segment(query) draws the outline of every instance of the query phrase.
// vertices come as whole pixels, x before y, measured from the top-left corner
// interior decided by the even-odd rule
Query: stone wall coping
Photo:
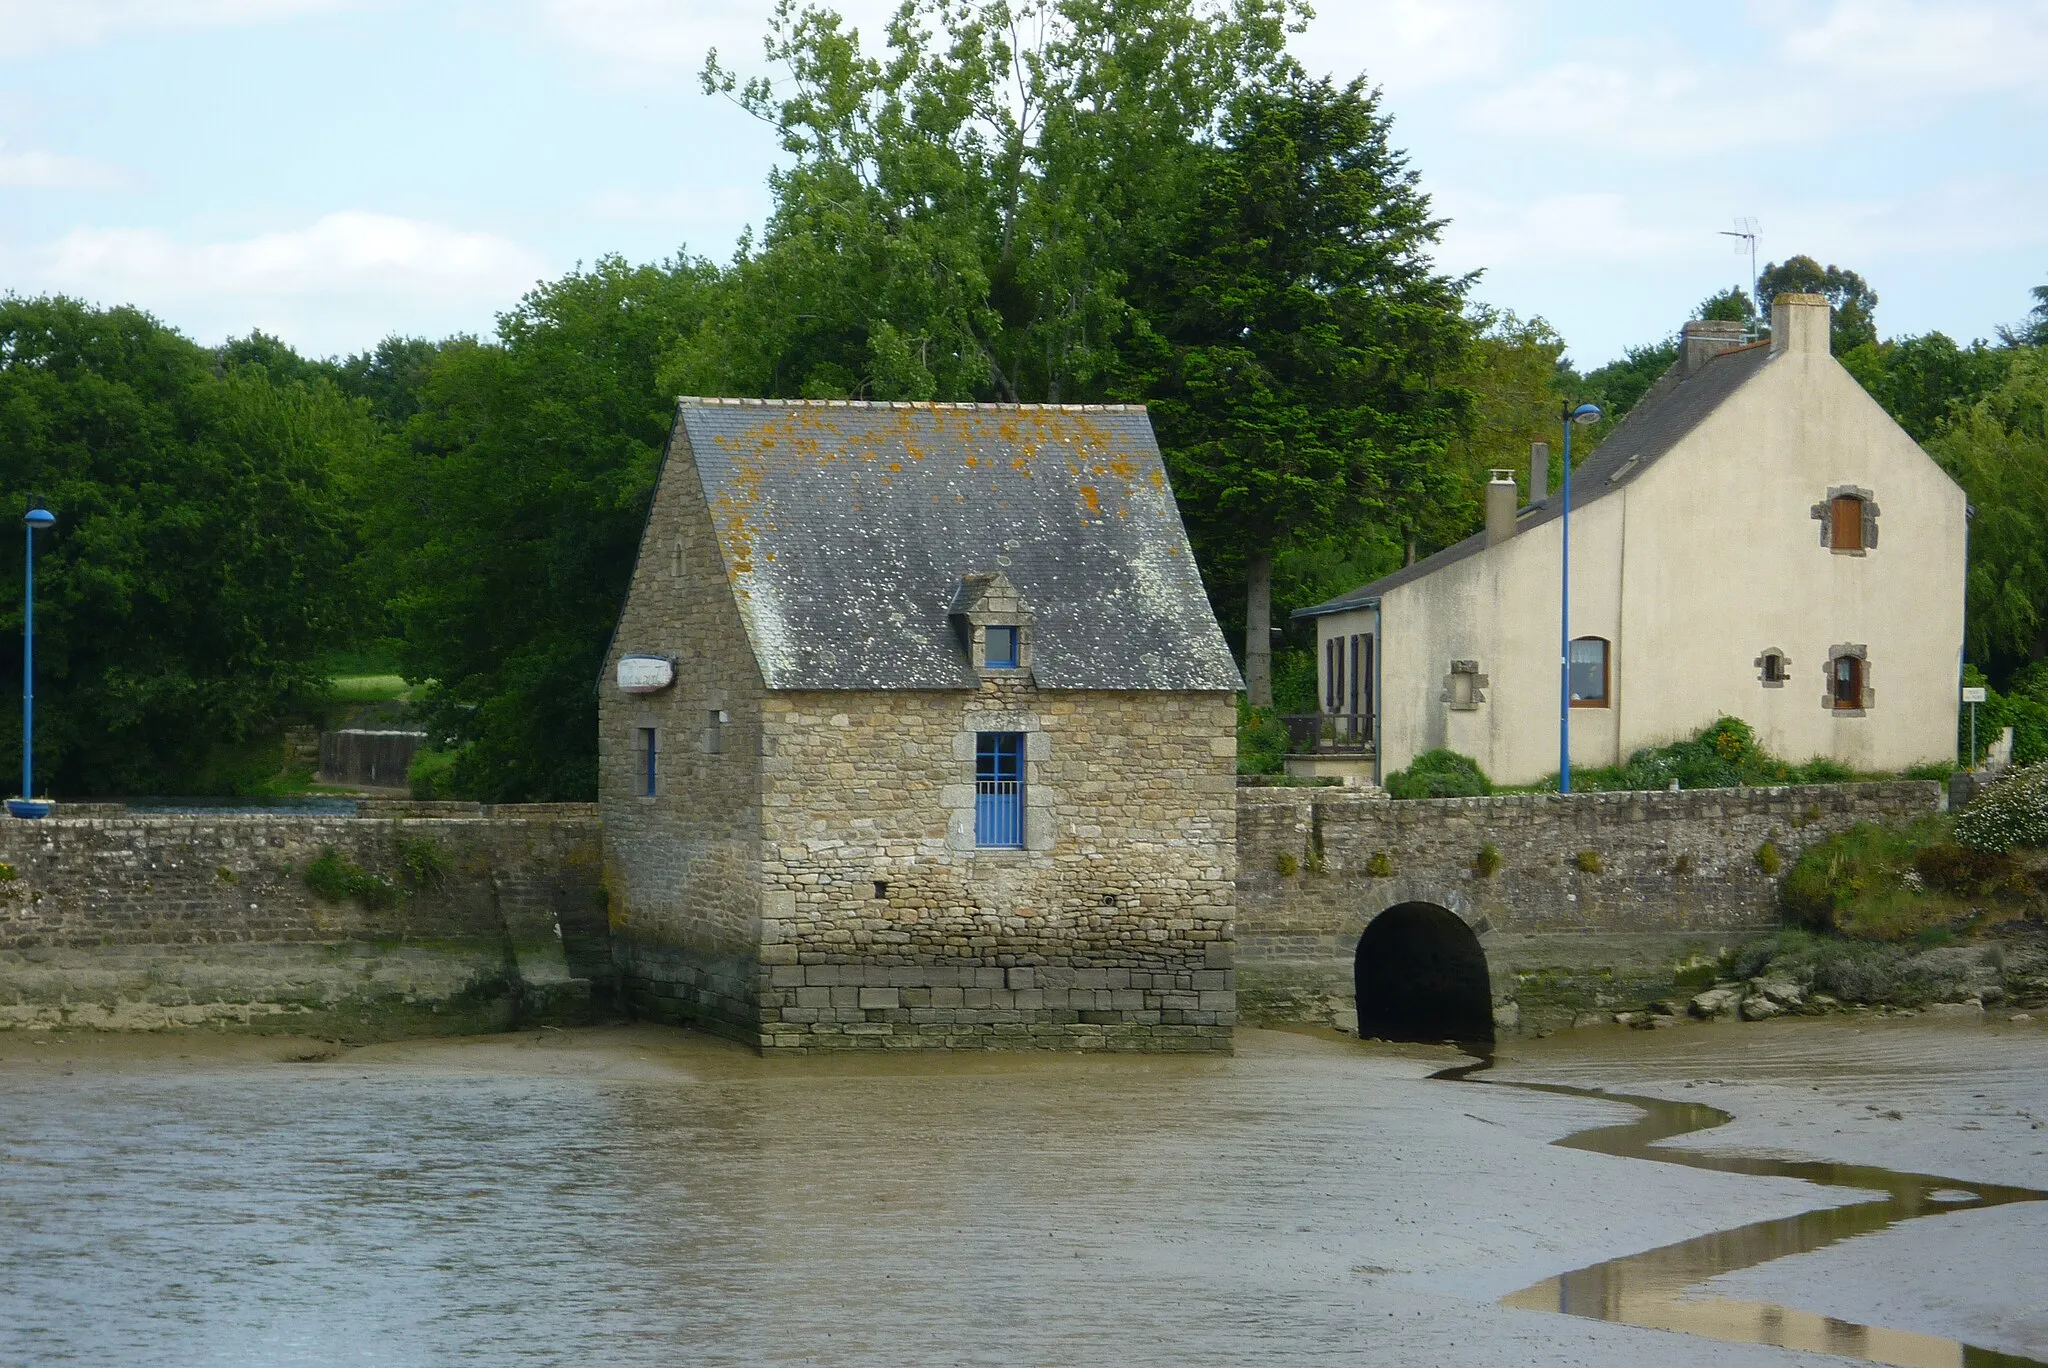
[[[598,807],[595,803],[525,804],[422,803],[381,806],[365,804],[355,812],[208,810],[153,811],[133,809],[117,804],[60,804],[51,816],[35,822],[8,821],[2,829],[18,836],[31,836],[37,828],[58,830],[216,826],[251,827],[265,825],[315,826],[366,821],[429,821],[475,823],[522,821],[569,824],[599,821]]]
[[[1910,801],[1931,811],[1939,807],[1943,786],[1936,781],[1887,780],[1862,783],[1677,790],[1605,790],[1567,794],[1532,793],[1437,799],[1391,800],[1376,795],[1330,787],[1268,788],[1239,788],[1236,797],[1241,808],[1294,808],[1305,800],[1314,805],[1370,806],[1387,815],[1495,811],[1537,807],[1592,808],[1632,805],[1664,809],[1678,815],[1703,804],[1752,804],[1789,800],[1853,802],[1875,800]]]

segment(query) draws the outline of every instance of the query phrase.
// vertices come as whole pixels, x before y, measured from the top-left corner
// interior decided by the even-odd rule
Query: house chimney
[[[1535,441],[1531,443],[1530,466],[1529,504],[1532,508],[1547,501],[1550,454],[1547,441]]]
[[[1743,325],[1735,321],[1713,320],[1690,320],[1681,326],[1680,356],[1681,375],[1692,375],[1716,355],[1743,345]]]
[[[1827,296],[1812,293],[1782,293],[1773,300],[1771,351],[1773,355],[1788,352],[1829,355],[1831,310]]]
[[[1506,541],[1514,536],[1518,492],[1512,470],[1494,469],[1486,489],[1486,545],[1490,548]]]

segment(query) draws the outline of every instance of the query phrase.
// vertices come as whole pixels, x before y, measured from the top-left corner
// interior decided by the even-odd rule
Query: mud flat
[[[0,1036],[0,1362],[275,1363],[824,1363],[1839,1364],[1844,1360],[1504,1306],[1500,1299],[1567,1271],[1731,1228],[1867,1199],[1855,1191],[1556,1147],[1558,1138],[1642,1115],[1625,1103],[1428,1078],[1456,1055],[1313,1035],[1246,1031],[1234,1058],[908,1058],[777,1062],[676,1032],[623,1027],[341,1049],[313,1040]],[[1709,1101],[1738,1119],[1685,1145],[1757,1146],[1898,1166],[1924,1156],[1935,1174],[2048,1187],[2048,1134],[2026,1118],[2048,1112],[2048,1032],[1802,1022],[1660,1033],[1590,1031],[1530,1045],[1497,1075]],[[2048,1203],[1927,1218],[1730,1277],[1737,1296],[2048,1358],[2040,1304]]]

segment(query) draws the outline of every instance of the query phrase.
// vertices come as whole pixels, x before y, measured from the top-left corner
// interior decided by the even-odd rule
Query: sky
[[[533,284],[610,252],[645,261],[687,252],[722,260],[769,209],[764,177],[776,153],[767,129],[696,83],[707,47],[754,71],[772,0],[0,0],[0,290],[138,304],[207,344],[261,328],[316,356],[364,350],[388,334],[482,333]],[[1859,270],[1878,292],[1881,333],[1984,337],[2025,314],[2048,260],[2048,0],[1725,0],[1715,5],[1468,0],[1325,0],[1295,49],[1310,70],[1380,85],[1395,132],[1448,224],[1438,259],[1447,270],[1481,272],[1474,298],[1552,324],[1586,368],[1669,334],[1707,294],[1749,280],[1747,250],[1721,232],[1753,218],[1764,262],[1802,253]],[[887,0],[845,0],[836,7],[878,37]]]

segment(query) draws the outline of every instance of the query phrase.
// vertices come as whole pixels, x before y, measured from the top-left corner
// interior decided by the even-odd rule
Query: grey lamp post
[[[1602,415],[1597,405],[1588,403],[1566,408],[1563,415],[1562,543],[1561,547],[1562,587],[1560,680],[1560,793],[1570,793],[1569,723],[1570,711],[1570,603],[1569,580],[1570,576],[1571,436],[1573,425],[1597,423]]]
[[[34,534],[53,525],[56,519],[48,509],[31,508],[25,515],[26,567],[25,590],[23,702],[23,748],[21,797],[7,801],[7,809],[14,817],[34,819],[47,816],[52,808],[49,802],[36,800],[33,795],[33,746]]]

